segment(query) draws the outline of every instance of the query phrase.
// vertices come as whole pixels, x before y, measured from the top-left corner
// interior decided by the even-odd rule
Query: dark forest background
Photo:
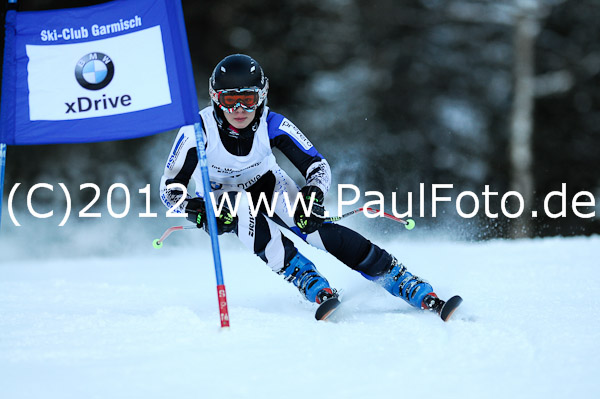
[[[200,104],[208,104],[207,79],[215,64],[227,54],[245,52],[259,61],[270,79],[269,106],[288,117],[306,134],[333,166],[334,184],[349,183],[359,186],[363,192],[374,189],[386,194],[386,210],[391,211],[391,192],[398,193],[398,211],[406,210],[406,192],[418,195],[420,183],[451,183],[455,190],[442,193],[456,198],[459,191],[470,190],[480,195],[487,183],[495,193],[518,189],[527,201],[526,215],[514,221],[501,216],[496,220],[485,217],[482,201],[477,218],[459,221],[453,203],[438,205],[443,214],[416,223],[440,230],[461,222],[470,226],[464,238],[477,239],[500,237],[600,234],[600,214],[588,220],[574,216],[569,206],[572,195],[585,189],[600,200],[600,9],[599,0],[514,0],[492,1],[460,0],[400,0],[196,1],[182,1]],[[175,133],[171,132],[136,140],[80,145],[8,147],[6,184],[64,181],[78,185],[90,181],[105,187],[121,181],[136,190],[151,182],[155,191]],[[567,183],[567,218],[529,217],[532,208],[542,213],[544,194],[561,189],[561,183]],[[103,1],[20,0],[18,10],[27,11],[93,5]],[[500,211],[499,196],[493,198],[492,211]],[[472,201],[463,200],[464,212],[472,210]],[[418,217],[419,201],[416,196],[412,212]],[[549,204],[556,211],[561,203],[556,199]],[[426,214],[431,217],[429,200],[425,200]]]

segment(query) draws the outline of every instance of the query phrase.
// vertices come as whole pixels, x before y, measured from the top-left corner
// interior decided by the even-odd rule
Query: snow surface
[[[169,239],[161,251],[151,250],[111,257],[70,255],[41,257],[7,256],[0,263],[0,398],[314,398],[418,397],[441,398],[531,398],[600,397],[600,341],[600,264],[598,257],[600,238],[561,238],[473,243],[427,240],[386,242],[383,246],[395,254],[414,273],[429,280],[442,298],[459,293],[465,301],[448,324],[431,314],[414,309],[348,269],[331,256],[299,243],[301,249],[342,293],[346,306],[343,320],[333,323],[314,321],[315,305],[303,301],[298,292],[233,240],[225,237],[222,254],[232,328],[222,332],[219,327],[214,273],[206,237],[200,232],[181,232]],[[194,236],[204,244],[196,248],[178,245]]]

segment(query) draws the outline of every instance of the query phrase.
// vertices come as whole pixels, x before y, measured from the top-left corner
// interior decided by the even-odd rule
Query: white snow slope
[[[342,289],[347,311],[342,321],[330,323],[314,321],[315,305],[303,301],[297,291],[244,249],[225,240],[223,260],[231,321],[230,331],[219,331],[214,271],[209,248],[183,249],[165,244],[164,250],[111,258],[4,259],[0,265],[0,398],[326,398],[539,398],[600,397],[600,263],[598,259],[600,237],[562,238],[474,243],[425,241],[413,242],[388,242],[385,246],[415,273],[431,282],[441,298],[460,293],[465,301],[448,324],[431,314],[414,309],[352,271],[327,254],[301,245],[301,250],[314,261],[333,286]]]

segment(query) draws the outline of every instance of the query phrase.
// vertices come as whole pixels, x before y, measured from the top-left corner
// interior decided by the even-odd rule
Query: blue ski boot
[[[308,301],[319,304],[330,296],[337,295],[330,287],[328,282],[316,269],[314,264],[304,256],[298,252],[289,263],[288,263],[280,270],[278,274],[283,274],[285,279],[295,285]]]
[[[414,307],[426,309],[426,307],[423,303],[424,298],[433,292],[431,285],[423,280],[407,271],[406,267],[398,262],[396,258],[392,257],[393,259],[389,271],[376,282],[384,287],[389,292],[395,296],[401,297]]]
[[[375,282],[380,285],[393,295],[403,299],[416,308],[429,309],[427,305],[423,303],[424,299],[433,292],[431,285],[418,277],[407,271],[406,267],[398,262],[396,258],[377,246],[373,244],[367,256],[355,269],[361,273],[364,277]]]

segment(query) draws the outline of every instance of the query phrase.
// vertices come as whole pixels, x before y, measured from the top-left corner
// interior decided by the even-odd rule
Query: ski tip
[[[155,239],[153,242],[153,247],[156,249],[161,249],[163,245],[163,242],[160,241],[160,239]]]
[[[325,321],[334,313],[341,303],[338,298],[333,297],[327,300],[320,304],[316,311],[315,316],[316,320],[321,321]]]
[[[459,296],[457,295],[452,297],[444,304],[440,313],[440,316],[444,322],[446,322],[450,319],[453,314],[463,301],[463,299]]]

